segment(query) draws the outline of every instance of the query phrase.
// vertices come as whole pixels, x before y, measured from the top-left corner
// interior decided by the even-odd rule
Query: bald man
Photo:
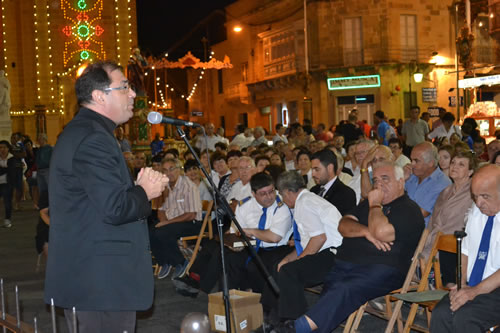
[[[452,332],[456,333],[485,332],[491,327],[500,324],[500,187],[500,167],[495,165],[487,165],[479,170],[472,178],[471,191],[475,203],[469,213],[466,229],[467,236],[464,238],[462,250],[462,289],[457,291],[456,286],[451,289],[450,293],[441,300],[433,311],[430,332]]]

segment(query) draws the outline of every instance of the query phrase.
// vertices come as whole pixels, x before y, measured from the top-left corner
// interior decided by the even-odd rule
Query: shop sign
[[[500,84],[500,75],[492,75],[490,76],[478,77],[459,80],[459,88],[471,88],[478,87],[484,85],[493,85]]]
[[[422,88],[422,98],[423,102],[437,102],[437,89],[435,88]]]
[[[380,87],[380,75],[355,76],[348,77],[330,78],[327,79],[328,89],[331,90],[339,90],[354,89],[367,88]]]

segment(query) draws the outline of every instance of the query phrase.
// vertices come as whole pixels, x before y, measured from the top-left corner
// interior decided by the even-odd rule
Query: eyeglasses
[[[106,88],[102,89],[106,92],[112,91],[115,90],[121,91],[125,91],[129,92],[128,91],[133,88],[132,87],[130,83],[128,82],[123,85],[124,86],[116,87],[111,88],[111,87]]]
[[[258,196],[263,197],[268,196],[272,196],[274,197],[276,192],[275,191],[274,187],[272,190],[266,192],[262,191],[255,192]]]
[[[177,169],[181,169],[177,167],[172,167],[170,168],[162,168],[162,170],[166,173],[171,173],[175,171]]]

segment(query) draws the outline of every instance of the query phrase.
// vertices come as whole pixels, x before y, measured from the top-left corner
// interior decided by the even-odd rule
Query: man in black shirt
[[[402,285],[413,255],[424,227],[424,220],[418,205],[404,193],[404,176],[401,168],[392,164],[383,164],[374,170],[373,176],[374,188],[368,195],[368,199],[359,204],[351,213],[344,216],[339,224],[339,231],[344,238],[342,244],[338,249],[334,267],[325,278],[323,293],[318,302],[303,316],[294,321],[294,330],[290,322],[280,331],[305,332],[331,332],[354,311],[367,301],[386,294]]]

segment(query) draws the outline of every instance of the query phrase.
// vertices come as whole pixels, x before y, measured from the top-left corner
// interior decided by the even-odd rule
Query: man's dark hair
[[[277,186],[280,191],[288,190],[295,193],[302,189],[306,188],[306,183],[305,185],[304,178],[295,170],[291,170],[282,173],[278,178]]]
[[[385,119],[385,115],[383,111],[379,110],[375,112],[375,116],[380,119]]]
[[[311,157],[311,161],[317,158],[326,169],[329,164],[333,164],[334,168],[334,172],[336,172],[338,165],[337,157],[336,156],[334,152],[329,149],[324,149],[322,150],[314,153]]]
[[[151,159],[151,163],[161,163],[163,158],[164,157],[160,154],[158,154],[154,156]]]
[[[309,150],[305,149],[300,149],[298,153],[297,154],[296,159],[298,163],[298,161],[301,155],[307,155],[310,160],[311,158],[311,154]]]
[[[217,151],[216,151],[211,155],[210,160],[212,168],[214,164],[217,161],[222,160],[227,161],[227,157],[225,153]]]
[[[244,132],[246,128],[243,124],[238,124],[237,127],[238,132],[240,133],[244,133]]]
[[[286,171],[284,165],[277,165],[269,164],[264,170],[264,172],[270,175],[273,179],[275,184],[277,183],[278,178],[282,173]]]
[[[420,113],[420,107],[416,105],[413,106],[412,107],[411,105],[410,110],[415,109],[417,109]]]
[[[389,145],[395,143],[397,143],[399,148],[402,148],[402,144],[399,138],[390,138],[388,142]]]
[[[196,160],[192,159],[188,160],[184,163],[184,170],[185,172],[188,171],[193,168],[198,168],[199,170],[199,166]]]
[[[228,152],[226,156],[227,158],[228,159],[232,157],[238,156],[236,157],[242,157],[243,155],[241,151],[236,150],[232,150]]]
[[[270,185],[274,185],[274,182],[272,177],[268,174],[264,172],[259,172],[252,176],[250,180],[250,186],[252,191],[255,192],[262,188],[266,187]]]
[[[455,121],[455,117],[451,112],[447,112],[443,115],[442,120],[442,122],[449,122],[453,123]]]
[[[200,152],[199,148],[195,147],[193,147],[193,149],[197,156],[201,156],[200,155],[201,152]],[[190,154],[192,154],[190,150],[188,150],[190,149],[186,150],[183,154],[184,159],[186,160],[186,156]]]
[[[275,126],[275,130],[278,131],[282,128],[283,128],[283,125],[281,123],[277,123]]]
[[[226,151],[227,151],[228,147],[226,143],[222,142],[217,142],[217,144],[216,142],[214,146],[215,148],[219,147],[221,150]]]
[[[6,146],[10,151],[11,147],[11,146],[9,142],[5,140],[0,140],[0,145],[2,145],[2,144]]]
[[[323,123],[319,123],[318,126],[318,128],[321,128],[323,130],[327,129],[326,128],[325,124]]]
[[[179,158],[179,151],[175,148],[171,148],[165,151],[165,156],[166,154],[170,154],[174,155],[175,158]]]
[[[100,61],[87,66],[80,77],[76,81],[75,86],[75,90],[77,101],[79,105],[87,104],[92,102],[92,92],[95,90],[100,90],[104,91],[104,89],[109,87],[112,81],[108,74],[115,70],[122,70],[122,67],[111,61]]]
[[[255,159],[255,164],[257,165],[260,160],[267,160],[270,164],[270,158],[268,156],[264,155],[261,154],[261,155],[256,156]]]

